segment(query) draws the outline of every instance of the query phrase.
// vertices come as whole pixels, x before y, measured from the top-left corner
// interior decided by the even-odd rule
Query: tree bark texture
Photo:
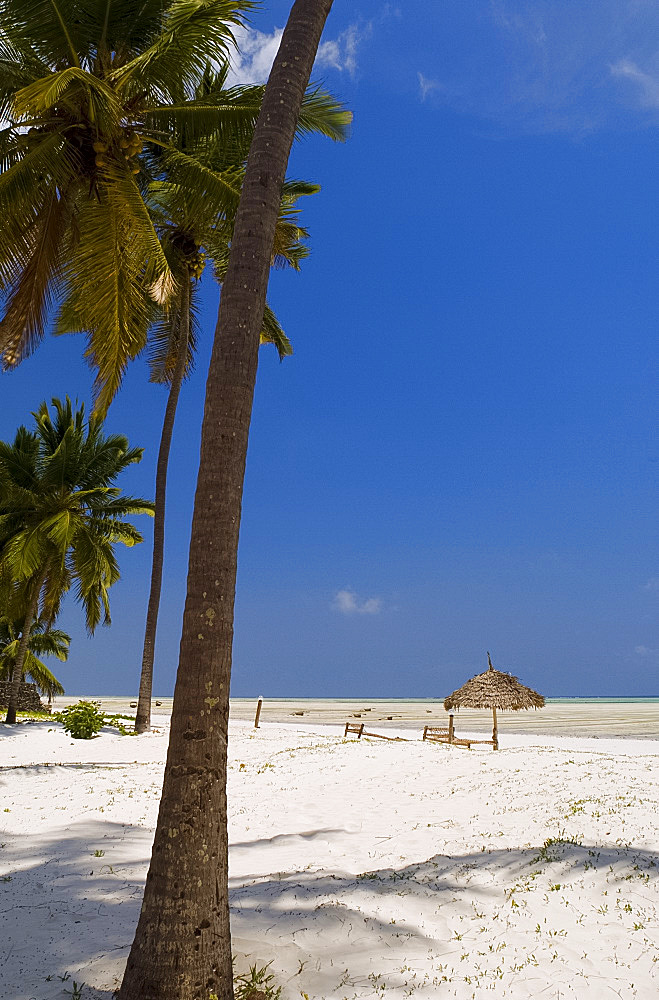
[[[5,723],[15,725],[19,690],[23,675],[23,669],[33,625],[38,616],[39,598],[46,575],[44,571],[35,582],[24,620],[24,625],[17,651],[12,674]]]
[[[169,457],[179,395],[187,363],[190,322],[190,276],[186,275],[181,291],[179,344],[175,367],[169,392],[164,417],[156,469],[153,553],[150,589],[147,610],[138,702],[135,727],[137,733],[142,733],[150,729],[154,658],[164,559],[167,477]]]
[[[119,996],[121,1000],[207,1000],[212,991],[221,1000],[233,999],[227,863],[226,758],[237,551],[244,473],[262,319],[281,190],[300,107],[332,0],[295,0],[268,83],[249,156],[235,227],[228,274],[224,283],[207,384],[199,470],[192,529],[187,592],[168,753],[159,816],[141,914]]]

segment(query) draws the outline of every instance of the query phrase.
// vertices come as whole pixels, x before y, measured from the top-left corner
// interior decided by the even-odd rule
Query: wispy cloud
[[[284,29],[275,27],[271,33],[266,33],[248,27],[235,30],[237,49],[232,56],[228,85],[239,85],[260,84],[266,82],[280,44]],[[370,22],[351,24],[335,38],[320,43],[314,68],[329,68],[348,73],[353,78],[356,74],[358,65],[357,60],[358,47],[371,34],[372,26]]]
[[[643,71],[632,59],[622,59],[610,67],[613,76],[627,79],[635,85],[641,103],[644,107],[659,108],[659,73],[655,75]]]
[[[420,95],[421,102],[425,101],[426,97],[434,90],[439,89],[439,81],[427,77],[419,71],[417,75],[418,76]]]
[[[364,600],[360,599],[356,593],[349,589],[343,589],[336,592],[331,605],[334,610],[346,615],[373,615],[377,614],[381,611],[382,603],[381,598],[377,597],[371,597]]]
[[[659,65],[656,40],[659,32],[659,7],[655,0],[600,0],[595,4],[574,4],[573,0],[538,0],[522,3],[517,0],[462,0],[458,15],[454,4],[448,4],[435,20],[435,31],[439,30],[433,63],[426,60],[424,80],[436,80],[440,86],[436,96],[456,110],[534,132],[589,132],[606,126],[625,127],[639,121],[655,121],[659,102]],[[421,98],[425,96],[420,78]]]
[[[362,24],[354,23],[338,35],[336,39],[321,42],[317,53],[316,65],[320,67],[325,66],[346,72],[353,78],[357,73],[357,51],[360,44],[371,35],[372,29],[371,21]]]
[[[659,649],[653,648],[648,647],[644,645],[638,645],[634,647],[634,652],[638,655],[642,657],[655,657],[659,653]]]
[[[644,586],[643,589],[647,591],[659,591],[659,576],[650,577]]]

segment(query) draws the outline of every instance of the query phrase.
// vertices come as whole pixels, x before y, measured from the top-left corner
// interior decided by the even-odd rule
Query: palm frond
[[[77,40],[75,34],[76,15],[79,9],[79,4],[70,0],[35,0],[31,3],[27,0],[2,0],[0,7],[0,14],[8,41],[21,49],[30,42],[38,57],[48,65],[79,64]],[[34,25],[38,25],[38,33],[34,29]]]
[[[209,61],[219,62],[225,59],[228,51],[234,44],[233,28],[245,24],[245,14],[255,6],[248,0],[175,0],[166,9],[161,30],[150,46],[114,72],[110,78],[119,90],[131,84],[167,92],[173,79],[179,79],[183,86],[192,92],[201,78]]]
[[[278,352],[280,360],[293,354],[293,349],[291,344],[280,325],[276,316],[268,304],[266,303],[260,337],[261,344],[269,343],[274,344]]]
[[[163,152],[162,165],[169,182],[184,205],[187,218],[193,221],[197,219],[205,220],[214,219],[224,214],[234,217],[238,206],[243,176],[243,171],[240,165],[229,166],[225,170],[217,171],[203,164],[197,157],[168,146]]]
[[[55,322],[55,334],[82,332],[88,333],[87,358],[96,375],[94,387],[96,413],[105,413],[120,384],[129,361],[137,357],[145,345],[149,316],[148,298],[145,286],[144,258],[139,255],[145,243],[133,242],[132,217],[119,205],[112,206],[107,198],[97,203],[86,203],[79,217],[80,239],[69,261],[64,277],[65,285],[64,300]]]
[[[110,541],[88,526],[80,532],[74,549],[71,556],[76,578],[76,598],[84,606],[87,630],[91,635],[103,618],[105,624],[111,624],[107,591],[119,578],[119,570]]]
[[[181,298],[179,294],[171,303],[168,309],[162,312],[149,331],[148,358],[151,382],[162,384],[171,384],[177,362],[181,333]],[[198,298],[194,282],[188,276],[189,286],[189,312],[187,358],[184,374],[186,380],[193,371],[199,333]]]
[[[349,137],[352,118],[352,112],[346,109],[344,105],[321,87],[316,85],[311,85],[307,90],[302,105],[296,128],[296,134],[298,138],[311,134],[321,134],[335,141],[344,141]]]
[[[82,105],[86,110],[92,124],[96,125],[105,133],[120,127],[122,112],[121,106],[116,94],[100,79],[75,65],[59,71],[53,71],[16,92],[14,99],[14,111],[17,117],[38,117],[58,105],[60,114],[63,108],[71,107],[74,111]]]
[[[53,191],[32,230],[31,236],[33,244],[31,254],[8,292],[4,313],[0,322],[0,356],[5,370],[15,366],[33,351],[44,335],[46,323],[53,298],[58,291],[63,244],[66,234],[66,222],[70,207]]]

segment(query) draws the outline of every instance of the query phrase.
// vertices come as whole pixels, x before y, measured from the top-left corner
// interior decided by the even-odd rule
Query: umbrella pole
[[[494,751],[499,749],[498,740],[498,733],[497,718],[496,709],[494,706],[492,710],[493,714],[493,734],[492,732],[493,747]]]

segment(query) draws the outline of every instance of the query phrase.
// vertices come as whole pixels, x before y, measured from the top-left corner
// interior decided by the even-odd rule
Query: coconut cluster
[[[141,169],[136,159],[143,149],[143,140],[134,130],[125,130],[118,142],[118,149],[113,149],[109,143],[99,140],[93,143],[96,167],[103,169],[111,165],[107,154],[124,160],[134,174],[138,174]]]

